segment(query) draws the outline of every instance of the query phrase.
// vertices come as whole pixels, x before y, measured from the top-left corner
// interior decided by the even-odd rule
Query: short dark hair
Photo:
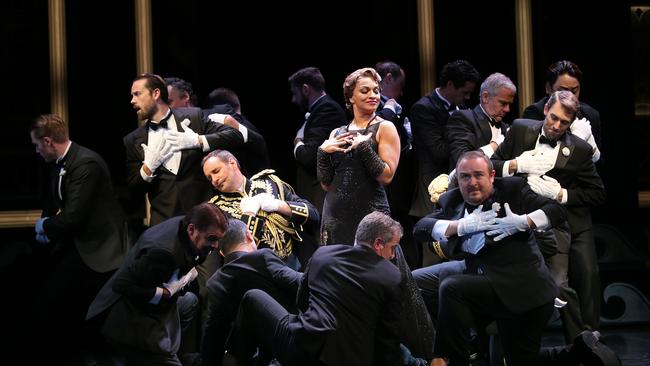
[[[164,79],[165,84],[183,93],[187,93],[191,104],[194,106],[198,106],[197,97],[193,90],[193,87],[191,83],[183,79],[176,77],[168,77]]]
[[[560,90],[552,93],[547,102],[545,106],[549,109],[557,102],[559,102],[563,108],[564,111],[571,116],[571,121],[575,119],[579,106],[578,98],[570,91],[566,90]]]
[[[402,235],[403,231],[401,224],[390,217],[390,216],[378,211],[375,211],[368,214],[362,219],[357,228],[355,236],[355,242],[358,244],[368,246],[372,246],[376,238],[381,238],[386,243],[390,242],[393,238],[396,232],[398,235]]]
[[[190,223],[194,225],[197,230],[204,231],[210,228],[211,226],[216,225],[224,232],[228,229],[228,220],[220,208],[213,203],[205,202],[197,205],[191,208],[182,220],[183,226],[187,227]]]
[[[379,75],[383,78],[390,73],[393,77],[397,78],[401,76],[401,67],[396,63],[391,61],[385,60],[387,61],[380,61],[375,64],[375,69]]]
[[[481,150],[470,150],[472,151],[467,151],[461,154],[457,161],[456,166],[456,172],[461,162],[465,160],[469,160],[478,158],[479,159],[483,159],[487,164],[489,171],[495,170],[493,164],[490,158]]]
[[[291,87],[299,87],[304,84],[308,85],[317,91],[323,91],[325,88],[325,80],[319,69],[315,67],[307,67],[297,71],[289,77],[288,81]]]
[[[551,88],[560,76],[566,74],[574,78],[581,84],[583,75],[578,65],[571,61],[566,60],[562,60],[551,64],[547,70],[546,77],[546,81]]]
[[[152,94],[155,89],[159,89],[161,94],[161,99],[165,104],[169,104],[168,97],[168,91],[164,79],[158,75],[150,73],[143,73],[134,78],[133,82],[140,80],[146,80],[145,86]]]
[[[240,244],[245,242],[248,229],[245,223],[240,220],[236,219],[228,219],[228,228],[219,242],[221,252],[225,255],[229,254]]]
[[[35,138],[40,139],[46,137],[50,137],[55,143],[63,143],[69,140],[68,126],[65,121],[60,116],[53,114],[44,114],[37,117],[32,124],[31,129]]]
[[[211,106],[223,104],[227,104],[237,111],[240,107],[240,101],[237,94],[233,90],[226,88],[217,88],[212,91],[208,96],[208,104]]]
[[[450,80],[456,88],[460,88],[467,82],[473,82],[478,85],[480,78],[480,76],[477,70],[468,62],[464,60],[456,60],[446,64],[443,68],[440,74],[439,79],[440,86],[445,86]]]

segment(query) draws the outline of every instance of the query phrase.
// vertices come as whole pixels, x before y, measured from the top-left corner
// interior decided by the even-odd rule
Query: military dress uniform
[[[258,247],[267,247],[272,249],[278,256],[284,260],[293,252],[295,243],[303,241],[303,233],[305,226],[313,224],[318,228],[319,220],[319,214],[315,207],[308,201],[296,195],[292,187],[273,174],[275,170],[267,169],[256,174],[246,181],[243,192],[218,192],[210,201],[218,206],[227,216],[244,221],[256,240]],[[287,203],[291,210],[291,217],[286,217],[276,212],[268,212],[261,210],[255,215],[243,214],[240,209],[241,198],[254,196],[262,193],[267,193]]]

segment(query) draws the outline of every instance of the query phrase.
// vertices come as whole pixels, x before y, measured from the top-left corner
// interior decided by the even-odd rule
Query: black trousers
[[[267,365],[271,359],[275,358],[284,366],[302,365],[318,365],[318,362],[310,358],[298,344],[298,340],[294,335],[289,325],[295,316],[291,314],[274,299],[262,290],[253,289],[246,292],[242,299],[237,317],[235,321],[235,326],[230,338],[228,347],[237,359],[239,365]],[[253,358],[256,348],[259,348],[259,355],[255,364]]]
[[[503,346],[506,359],[508,365],[532,365],[536,364],[541,342],[542,331],[553,311],[553,301],[520,314],[516,314],[508,310],[497,296],[489,279],[481,275],[462,274],[445,277],[440,286],[438,322],[438,331],[435,350],[436,356],[449,358],[451,365],[469,365],[470,349],[470,329],[475,328],[486,319],[496,320]]]

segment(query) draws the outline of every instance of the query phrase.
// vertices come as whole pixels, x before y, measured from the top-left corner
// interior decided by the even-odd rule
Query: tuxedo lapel
[[[488,117],[484,114],[479,104],[478,106],[474,108],[473,113],[474,111],[475,120],[484,138],[484,141],[490,142],[492,138],[492,130],[491,130]],[[483,145],[483,143],[479,141],[479,145]]]
[[[148,128],[146,123],[137,129],[134,135],[133,143],[136,151],[140,160],[144,160],[144,151],[141,145],[144,144],[148,145]]]
[[[560,151],[558,152],[558,156],[555,164],[555,168],[564,168],[571,156],[575,147],[572,143],[567,133],[565,133],[560,140]],[[564,153],[565,151],[568,152],[566,155]]]
[[[527,133],[524,137],[524,146],[525,146],[524,150],[530,150],[534,149],[537,143],[537,140],[541,132],[543,122],[540,121],[533,124],[527,129]]]
[[[191,125],[191,120],[188,115],[182,114],[177,114],[175,110],[172,109],[172,113],[174,118],[175,125],[178,132],[186,132],[181,124],[182,121],[186,119],[190,120],[190,127]],[[179,165],[178,173],[179,175],[184,165],[184,163],[190,151],[189,149],[181,150],[181,159]]]
[[[54,192],[57,202],[59,202],[58,207],[63,209],[63,204],[65,201],[65,190],[67,182],[68,172],[70,170],[76,165],[76,161],[78,154],[79,146],[72,141],[70,147],[66,155],[61,163],[56,165],[60,168],[55,172],[55,177],[54,181],[55,183]]]

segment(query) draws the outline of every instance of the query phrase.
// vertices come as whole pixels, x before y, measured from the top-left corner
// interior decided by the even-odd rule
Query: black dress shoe
[[[620,360],[613,350],[600,341],[600,333],[596,331],[589,331],[587,330],[582,332],[575,338],[572,349],[579,363],[586,366],[621,366],[621,361]]]

